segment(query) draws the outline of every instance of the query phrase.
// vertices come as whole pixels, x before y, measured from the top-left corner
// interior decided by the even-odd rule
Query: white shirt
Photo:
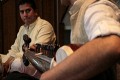
[[[83,44],[87,42],[81,41],[81,36],[87,36],[86,40],[89,41],[97,37],[98,36],[103,36],[111,34],[115,34],[120,35],[120,29],[119,25],[120,26],[119,22],[120,16],[120,11],[117,6],[108,0],[100,0],[96,2],[95,2],[88,6],[88,8],[84,11],[86,11],[84,15],[81,15],[84,16],[83,18],[81,17],[84,21],[83,24],[79,18],[77,17],[81,16],[79,13],[81,6],[82,5],[80,1],[78,0],[77,0],[70,9],[70,13],[71,29],[71,43],[75,43],[76,44],[80,43],[80,44],[82,43]],[[85,32],[83,31],[84,32],[80,31],[83,30],[80,28],[86,29],[85,30]],[[82,33],[86,33],[87,34],[80,34]],[[83,26],[81,27],[81,22]],[[78,25],[75,25],[76,24]]]
[[[89,7],[86,11],[84,19],[84,27],[88,36],[88,39],[91,40],[97,37],[98,36],[103,36],[112,34],[116,34],[120,36],[120,22],[119,24],[120,16],[120,11],[116,5],[112,3],[107,0],[102,0],[100,1],[99,1],[89,6]]]

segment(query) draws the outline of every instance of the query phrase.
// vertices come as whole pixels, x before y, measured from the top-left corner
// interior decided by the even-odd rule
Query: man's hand
[[[3,76],[6,76],[9,70],[10,66],[14,60],[15,58],[11,56],[12,57],[7,58],[9,59],[4,63],[3,62],[4,71]]]
[[[38,52],[37,50],[37,46],[38,45],[34,44],[29,47],[31,51]]]

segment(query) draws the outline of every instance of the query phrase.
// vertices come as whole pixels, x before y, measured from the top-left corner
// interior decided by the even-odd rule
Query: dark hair
[[[22,5],[26,3],[30,4],[33,9],[36,10],[36,5],[34,0],[19,0],[18,3],[18,8],[21,4]]]

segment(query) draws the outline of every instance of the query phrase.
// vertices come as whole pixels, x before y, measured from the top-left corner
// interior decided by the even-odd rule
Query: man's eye
[[[28,13],[32,10],[28,9],[24,12]]]

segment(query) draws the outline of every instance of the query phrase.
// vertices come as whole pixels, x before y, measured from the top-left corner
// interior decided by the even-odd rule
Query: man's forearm
[[[41,80],[63,80],[61,79],[68,80],[78,80],[76,79],[86,80],[91,78],[99,73],[100,73],[105,70],[109,67],[113,65],[119,60],[120,56],[120,38],[114,35],[112,35],[112,36],[100,38],[98,38],[90,42],[89,42],[80,48],[76,51],[70,56],[63,61],[55,67],[47,72],[46,72],[41,76]]]

